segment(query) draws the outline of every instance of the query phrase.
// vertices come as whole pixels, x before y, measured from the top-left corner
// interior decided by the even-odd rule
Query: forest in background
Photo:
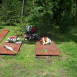
[[[76,0],[4,0],[0,0],[0,28],[2,28],[2,26],[16,26],[18,25],[24,27],[27,25],[34,25],[36,28],[38,32],[39,29],[42,33],[43,30],[43,32],[56,31],[58,30],[60,33],[68,33],[71,29],[71,28],[76,26],[77,24],[77,9],[76,5],[77,1]],[[23,2],[24,1],[24,7],[23,4],[22,6]],[[22,9],[23,7],[23,11],[22,13]]]

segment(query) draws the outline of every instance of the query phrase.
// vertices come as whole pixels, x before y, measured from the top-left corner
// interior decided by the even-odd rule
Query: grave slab
[[[40,44],[40,41],[37,41],[36,44],[36,56],[51,56],[52,55],[59,56],[60,54],[53,41],[52,40],[51,45],[44,45]]]
[[[4,30],[0,30],[0,43],[2,40],[10,30],[8,29],[2,29]]]
[[[16,55],[18,52],[20,48],[22,43],[8,43],[4,42],[1,46],[0,44],[0,54],[5,54],[12,55]],[[16,52],[13,52],[3,47],[5,46],[9,46]]]

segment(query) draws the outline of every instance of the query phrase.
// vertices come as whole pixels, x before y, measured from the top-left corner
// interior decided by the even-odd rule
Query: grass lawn
[[[20,38],[23,42],[23,43],[18,54],[19,55],[0,55],[0,77],[77,77],[77,34],[75,33],[76,34],[62,35],[58,34],[54,34],[51,38],[51,40],[53,40],[54,41],[56,45],[59,50],[60,54],[60,56],[42,56],[36,57],[35,54],[36,42],[34,41],[26,41],[28,42],[24,41],[24,40],[22,36],[20,36]],[[5,26],[4,29],[10,29],[10,31],[4,39],[0,43],[1,44],[6,40],[7,40],[8,37],[13,36],[19,31],[16,30],[20,28],[17,26]]]

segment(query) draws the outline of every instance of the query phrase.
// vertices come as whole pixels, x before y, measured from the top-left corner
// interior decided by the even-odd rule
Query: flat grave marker
[[[0,43],[2,40],[10,30],[8,29],[2,29],[4,30],[0,30]]]
[[[16,55],[18,52],[20,48],[22,43],[8,43],[4,42],[1,46],[0,44],[0,54],[5,54],[12,55]],[[13,52],[3,47],[5,46],[9,46],[16,52]]]
[[[54,55],[59,56],[60,54],[53,41],[52,40],[51,45],[45,45],[39,44],[41,43],[37,41],[36,44],[36,56],[47,56]]]

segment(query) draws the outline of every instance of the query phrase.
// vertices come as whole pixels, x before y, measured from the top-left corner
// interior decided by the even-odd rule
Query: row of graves
[[[36,41],[36,55],[39,56],[45,56],[48,55],[46,56],[51,55],[58,55],[59,57],[60,54],[53,41],[52,41],[47,37],[42,37],[41,40],[40,41]],[[36,35],[35,28],[35,27],[31,25],[30,26],[26,26],[25,32],[24,35],[25,41],[30,40],[32,39],[33,41],[33,39],[36,40],[40,39],[39,35],[37,33]]]
[[[31,25],[27,26],[26,25],[25,31],[23,35],[23,36],[26,42],[27,41],[32,40],[36,40],[36,49],[35,53],[36,51],[36,56],[46,56],[50,55],[48,56],[55,55],[59,56],[60,54],[57,48],[56,47],[55,43],[53,41],[52,42],[50,38],[46,37],[41,37],[41,39],[40,39],[38,34],[36,34],[35,29],[35,27]],[[19,37],[13,36],[9,37],[5,42],[4,40],[4,43],[0,45],[0,54],[11,54],[9,55],[13,54],[11,55],[16,55],[18,52],[21,46],[22,42],[23,41],[20,41]],[[7,30],[0,30],[1,31],[0,34],[0,39],[2,40],[10,30],[6,29],[9,31],[7,32],[3,32],[5,31]],[[37,41],[38,40],[40,41]]]

